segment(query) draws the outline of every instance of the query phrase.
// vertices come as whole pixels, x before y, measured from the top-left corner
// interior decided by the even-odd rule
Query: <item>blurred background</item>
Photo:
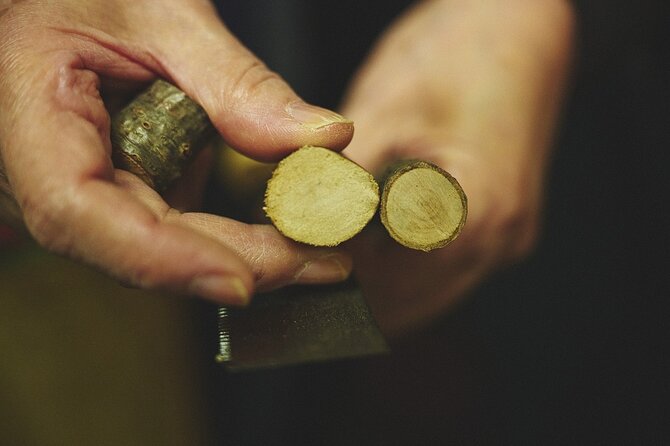
[[[668,345],[670,312],[668,278],[668,181],[665,171],[670,147],[668,11],[661,1],[575,1],[578,20],[576,62],[550,171],[543,233],[536,252],[523,262],[489,279],[468,299],[433,326],[394,343],[391,356],[244,374],[228,374],[212,363],[216,345],[216,308],[209,304],[124,289],[93,272],[47,254],[30,243],[0,235],[0,444],[230,444],[235,445],[340,444],[666,444],[670,442]],[[287,0],[280,2],[240,0],[220,2],[220,12],[234,33],[272,68],[284,76],[307,101],[335,108],[351,76],[377,35],[411,2],[394,0],[376,4],[347,0],[336,2]],[[215,191],[208,197],[210,209],[216,210]]]

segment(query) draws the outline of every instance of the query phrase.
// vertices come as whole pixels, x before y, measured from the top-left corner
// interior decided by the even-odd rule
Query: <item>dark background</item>
[[[668,323],[668,182],[665,170],[670,147],[668,101],[668,32],[670,16],[662,2],[590,1],[576,2],[579,31],[574,72],[559,133],[549,181],[543,234],[536,252],[523,263],[488,280],[468,300],[433,327],[397,343],[390,357],[239,375],[212,370],[210,378],[217,392],[212,399],[212,427],[229,444],[668,444]],[[348,80],[378,34],[409,2],[315,1],[268,2],[241,0],[222,2],[221,13],[234,32],[272,68],[280,72],[306,100],[335,108]]]

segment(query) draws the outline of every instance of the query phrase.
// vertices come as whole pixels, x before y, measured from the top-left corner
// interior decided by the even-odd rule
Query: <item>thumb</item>
[[[353,123],[335,112],[305,103],[281,77],[272,71],[236,39],[219,19],[214,9],[200,5],[184,14],[176,14],[173,10],[165,19],[172,24],[166,27],[164,22],[157,29],[171,31],[154,35],[151,40],[154,54],[169,77],[185,92],[204,107],[212,121],[227,143],[249,156],[264,161],[276,160],[303,145],[311,144],[341,151],[353,137]]]

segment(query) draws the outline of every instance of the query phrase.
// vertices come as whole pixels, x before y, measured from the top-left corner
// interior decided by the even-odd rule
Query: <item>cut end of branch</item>
[[[459,183],[447,172],[435,165],[424,161],[409,161],[402,164],[391,172],[384,184],[381,202],[381,219],[389,234],[400,244],[413,249],[428,251],[443,247],[455,239],[460,232],[465,222],[467,213],[467,199]]]
[[[336,152],[320,147],[306,146],[291,154],[280,162],[268,183],[265,200],[265,212],[280,232],[293,240],[316,246],[335,246],[351,238],[363,229],[375,214],[379,201],[379,188],[373,177],[361,167]]]

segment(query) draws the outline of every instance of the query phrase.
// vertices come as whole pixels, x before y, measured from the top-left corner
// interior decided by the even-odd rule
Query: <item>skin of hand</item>
[[[384,35],[356,77],[344,104],[344,113],[356,121],[356,135],[344,154],[378,175],[390,161],[406,158],[423,158],[436,163],[456,177],[468,196],[469,214],[461,235],[449,246],[429,253],[414,251],[398,246],[380,228],[368,231],[350,244],[359,278],[382,329],[390,335],[398,335],[426,324],[448,309],[491,272],[528,254],[538,234],[545,168],[550,154],[550,142],[557,118],[570,64],[574,18],[571,8],[563,0],[435,0],[420,3],[406,13]]]
[[[341,150],[350,142],[354,124],[334,112],[304,103],[283,80],[258,60],[230,34],[209,2],[202,0],[86,0],[0,2],[0,204],[13,203],[31,235],[45,248],[93,266],[129,285],[150,289],[162,289],[204,297],[225,304],[245,304],[254,290],[268,289],[291,283],[322,283],[342,280],[351,272],[351,255],[341,250],[309,248],[288,241],[270,226],[249,225],[214,215],[179,212],[133,175],[113,168],[111,157],[109,108],[114,101],[159,76],[174,83],[204,107],[219,132],[233,147],[258,160],[274,160],[307,143]]]

